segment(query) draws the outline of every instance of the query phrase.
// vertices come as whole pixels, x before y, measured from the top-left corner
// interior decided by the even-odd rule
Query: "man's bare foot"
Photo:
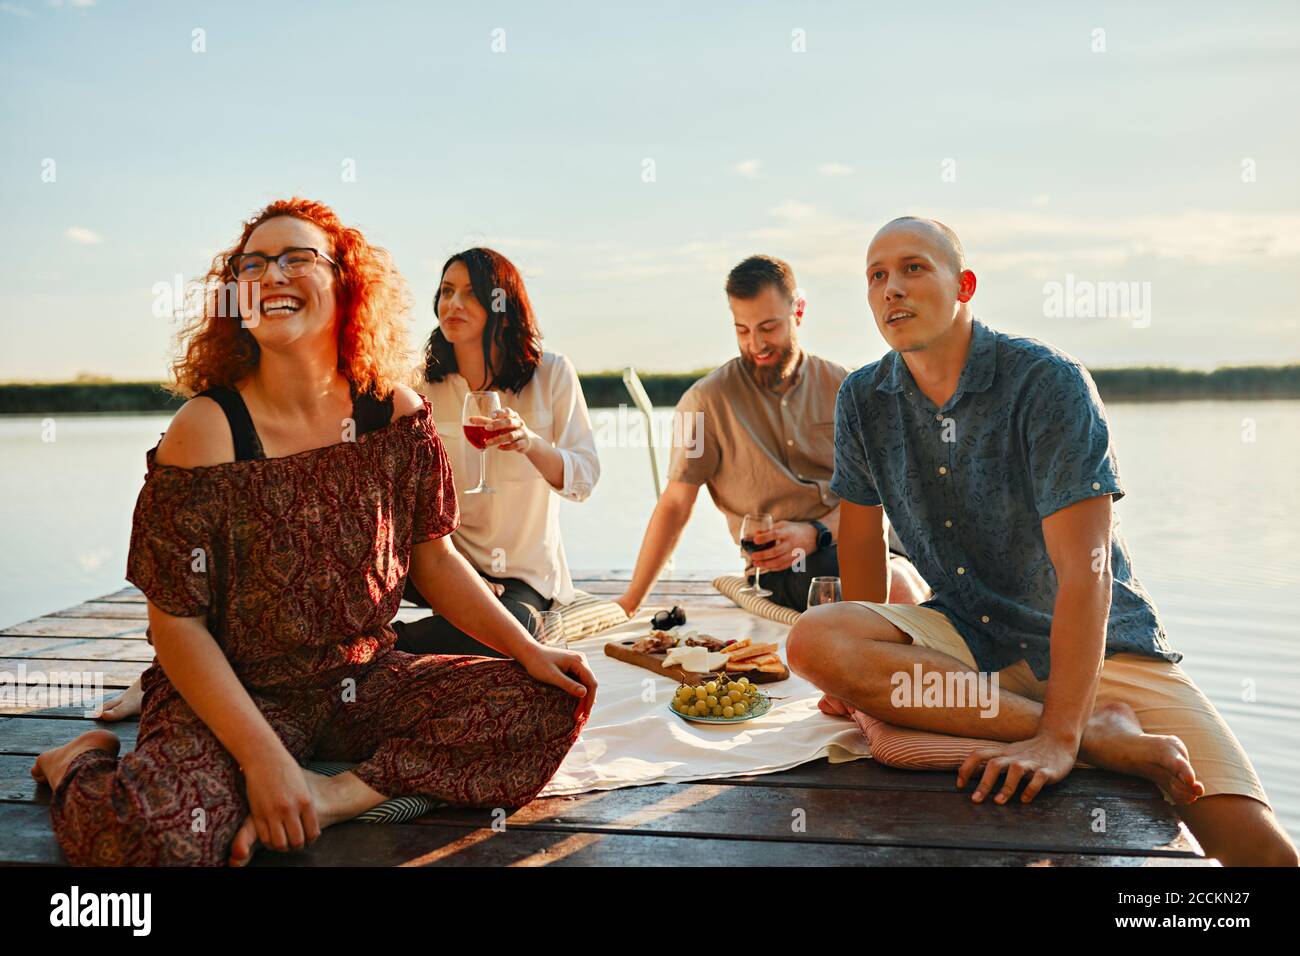
[[[101,714],[98,719],[113,722],[140,715],[142,708],[142,694],[141,679],[137,677],[127,690],[117,697],[105,703]]]
[[[1105,702],[1097,705],[1086,727],[1080,757],[1088,762],[1108,770],[1140,776],[1154,783],[1176,803],[1185,805],[1192,803],[1204,793],[1204,786],[1197,779],[1189,759],[1186,747],[1177,736],[1144,734],[1135,712],[1129,705],[1119,702]]]
[[[348,820],[383,802],[386,798],[372,789],[349,771],[332,777],[319,774],[303,769],[303,775],[313,801],[319,827],[322,831],[331,825]],[[246,866],[259,844],[255,824],[250,814],[242,824],[232,843],[229,866]]]
[[[105,751],[114,756],[119,752],[121,744],[119,739],[109,731],[97,729],[85,732],[65,745],[40,753],[31,769],[31,776],[39,782],[46,783],[52,788],[57,788],[73,759],[88,750],[96,749]]]

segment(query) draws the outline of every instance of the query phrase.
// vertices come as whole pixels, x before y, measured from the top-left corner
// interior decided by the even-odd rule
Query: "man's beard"
[[[747,351],[741,353],[742,363],[752,379],[761,387],[771,389],[779,387],[792,372],[797,361],[797,343],[792,341],[781,352],[777,361],[769,365],[758,365]]]

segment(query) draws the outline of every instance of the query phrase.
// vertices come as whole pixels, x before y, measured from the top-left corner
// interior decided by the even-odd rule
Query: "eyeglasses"
[[[299,277],[308,274],[315,266],[319,258],[337,267],[336,262],[326,255],[313,248],[300,247],[287,249],[278,256],[270,257],[260,253],[250,253],[231,255],[228,260],[228,265],[234,278],[243,281],[253,281],[261,278],[265,273],[270,261],[274,259],[283,275],[289,278]]]

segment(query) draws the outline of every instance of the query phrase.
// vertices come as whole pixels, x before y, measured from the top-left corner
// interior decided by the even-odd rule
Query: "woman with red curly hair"
[[[459,515],[451,470],[426,402],[404,385],[406,290],[389,258],[322,204],[296,199],[270,204],[255,217],[209,273],[209,307],[185,331],[185,355],[174,367],[178,390],[192,395],[147,458],[146,481],[135,508],[127,577],[148,597],[149,634],[158,658],[142,677],[143,707],[136,750],[120,757],[117,737],[94,730],[38,757],[32,775],[50,785],[53,830],[70,863],[99,865],[244,864],[258,844],[280,850],[302,848],[333,823],[352,818],[391,797],[420,794],[467,806],[514,806],[529,802],[553,775],[590,712],[596,685],[581,654],[536,644],[449,542]],[[507,658],[419,656],[396,651],[392,626],[408,574],[439,612]],[[317,776],[300,765],[311,757],[357,763],[338,777]],[[224,290],[238,289],[238,310],[222,308]]]

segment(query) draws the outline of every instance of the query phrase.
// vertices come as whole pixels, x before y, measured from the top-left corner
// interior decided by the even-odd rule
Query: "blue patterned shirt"
[[[900,539],[935,595],[926,605],[944,613],[964,639],[981,670],[999,670],[1024,658],[1040,681],[1050,672],[1049,639],[1058,581],[1045,544],[1041,523],[1050,514],[1082,500],[1109,493],[1116,501],[1124,495],[1101,400],[1087,371],[1073,358],[1039,341],[999,333],[975,320],[968,358],[953,396],[939,409],[920,391],[901,356],[895,351],[847,376],[837,395],[835,468],[831,488],[838,497],[861,506],[882,506]],[[1183,656],[1171,649],[1150,597],[1133,575],[1126,544],[1115,527],[1110,542],[1113,584],[1105,653],[1128,652],[1177,663]]]

